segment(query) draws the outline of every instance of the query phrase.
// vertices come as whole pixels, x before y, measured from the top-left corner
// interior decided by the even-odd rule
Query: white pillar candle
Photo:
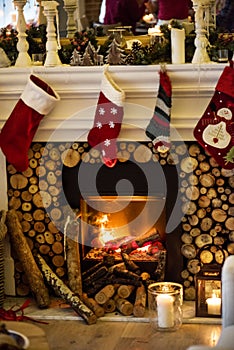
[[[161,328],[169,328],[174,326],[174,308],[173,304],[174,300],[174,297],[167,294],[162,294],[157,296],[157,300],[158,320],[158,326]]]
[[[172,64],[181,64],[185,63],[185,32],[184,28],[182,29],[175,28],[171,28],[171,54]]]
[[[213,315],[220,315],[221,311],[221,298],[215,297],[217,296],[211,296],[213,297],[209,298],[206,300],[208,308],[208,314]]]

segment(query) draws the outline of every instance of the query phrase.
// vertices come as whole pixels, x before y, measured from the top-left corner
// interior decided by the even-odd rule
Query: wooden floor
[[[82,321],[69,321],[51,320],[48,325],[37,325],[45,331],[50,348],[50,350],[87,350],[91,349],[96,350],[181,350],[186,350],[188,346],[198,344],[214,346],[218,340],[221,330],[221,325],[201,324],[183,324],[181,328],[175,332],[158,332],[152,331],[149,323],[127,322],[107,322],[99,321],[94,325],[87,325]]]

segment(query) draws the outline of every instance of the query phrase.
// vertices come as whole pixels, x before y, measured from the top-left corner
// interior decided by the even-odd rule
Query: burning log
[[[49,293],[44,283],[43,276],[36,263],[33,256],[30,248],[24,235],[19,219],[15,210],[12,209],[7,212],[6,222],[12,246],[14,250],[17,254],[17,256],[22,265],[27,277],[30,289],[35,296],[37,304],[39,308],[47,308],[50,303]]]
[[[96,323],[97,318],[96,316],[90,308],[88,308],[80,298],[80,297],[70,290],[70,288],[66,285],[64,283],[51,269],[47,264],[45,260],[38,254],[37,256],[39,264],[46,280],[48,283],[60,297],[68,303],[74,310],[76,312],[85,320],[88,325]]]
[[[133,313],[135,317],[143,317],[145,313],[146,303],[146,290],[144,285],[142,284],[141,286],[137,288],[135,301],[133,309]]]
[[[150,242],[157,240],[161,241],[161,238],[159,233],[155,228],[145,234],[137,238],[136,241],[135,241],[138,246],[138,247],[142,247],[145,243]]]

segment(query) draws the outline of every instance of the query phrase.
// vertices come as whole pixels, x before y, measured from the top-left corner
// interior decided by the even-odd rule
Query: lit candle
[[[221,298],[218,298],[214,293],[210,299],[209,297],[206,301],[208,306],[208,314],[215,315],[220,315],[221,311]]]
[[[155,25],[157,26],[150,28],[148,28],[148,35],[155,35],[162,36],[163,34],[160,29],[160,26]]]
[[[162,328],[169,328],[174,326],[174,307],[173,303],[174,301],[174,297],[167,294],[162,294],[157,296],[157,300],[158,320],[158,326]]]

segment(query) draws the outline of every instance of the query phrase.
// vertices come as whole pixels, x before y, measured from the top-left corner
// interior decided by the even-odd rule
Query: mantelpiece
[[[60,96],[61,100],[52,112],[43,119],[33,141],[65,141],[76,140],[85,141],[89,130],[92,126],[95,108],[99,91],[103,67],[75,67],[64,66],[51,68],[40,67],[20,68],[1,68],[0,73],[0,96],[1,104],[0,127],[9,116],[26,84],[29,74],[33,73],[39,76],[54,88]],[[193,140],[193,131],[194,127],[204,111],[212,96],[219,77],[226,65],[213,63],[199,66],[191,64],[166,66],[171,79],[173,96],[171,118],[171,140],[180,139],[186,141]],[[149,120],[152,116],[156,101],[159,79],[158,73],[160,66],[110,66],[109,70],[116,82],[126,92],[126,101],[124,119],[120,137],[126,138],[127,140],[146,141],[145,130]],[[7,185],[5,167],[5,157],[0,153],[1,182],[0,186],[1,196],[0,201],[1,209],[7,209]]]

